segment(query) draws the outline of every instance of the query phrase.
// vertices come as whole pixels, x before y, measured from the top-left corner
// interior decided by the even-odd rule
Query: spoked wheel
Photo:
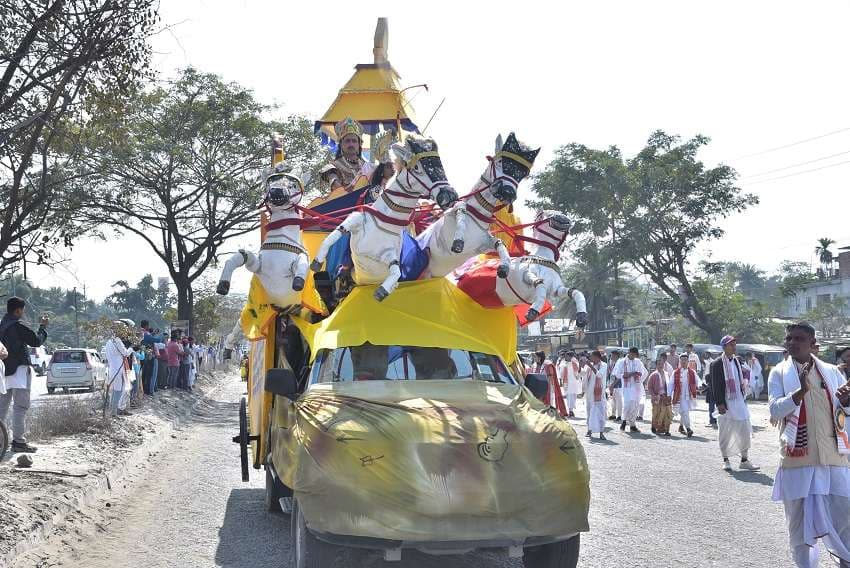
[[[232,438],[232,442],[240,444],[241,477],[243,482],[249,481],[249,473],[248,446],[250,442],[258,439],[258,436],[251,436],[248,429],[247,406],[246,399],[243,397],[240,402],[239,413],[239,434]]]
[[[7,450],[9,444],[9,440],[8,431],[4,423],[5,422],[0,421],[0,460],[2,460]]]

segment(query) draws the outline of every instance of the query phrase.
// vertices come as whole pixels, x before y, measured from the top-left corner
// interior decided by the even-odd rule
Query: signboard
[[[616,338],[612,338],[614,339],[608,339],[607,341],[607,345],[613,347],[614,347],[618,346],[618,342]]]
[[[568,328],[569,320],[565,319],[555,318],[551,318],[544,320],[543,332],[559,332],[563,331]]]

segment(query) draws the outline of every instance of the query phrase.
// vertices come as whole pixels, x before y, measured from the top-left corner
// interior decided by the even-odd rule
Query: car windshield
[[[492,355],[456,349],[402,346],[381,346],[365,344],[360,346],[321,351],[318,362],[313,368],[313,382],[325,383],[370,380],[480,380],[508,384],[517,384],[499,357]]]
[[[57,351],[52,358],[52,363],[85,363],[86,361],[85,352],[81,351]]]
[[[766,363],[771,366],[774,366],[782,362],[784,356],[782,352],[774,351],[776,352],[766,352],[764,356]]]

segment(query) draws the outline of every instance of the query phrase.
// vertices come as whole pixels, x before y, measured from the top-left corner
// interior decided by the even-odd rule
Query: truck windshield
[[[381,346],[366,344],[360,346],[321,351],[313,370],[313,382],[321,383],[372,380],[480,380],[508,384],[517,384],[503,362],[497,356],[455,349],[402,346]]]

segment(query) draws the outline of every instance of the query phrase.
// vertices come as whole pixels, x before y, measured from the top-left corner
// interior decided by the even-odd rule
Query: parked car
[[[31,364],[38,376],[44,376],[50,361],[50,356],[44,346],[38,347],[30,347],[30,358]]]
[[[771,369],[784,360],[784,347],[772,345],[737,343],[736,352],[740,357],[745,358],[748,353],[752,352],[759,361],[762,367],[762,373],[765,386]]]
[[[48,393],[53,393],[58,387],[68,392],[71,388],[78,389],[86,389],[92,392],[101,388],[105,384],[107,372],[106,367],[99,353],[95,350],[78,348],[80,349],[59,349],[54,352],[47,370],[47,377],[46,381]]]

